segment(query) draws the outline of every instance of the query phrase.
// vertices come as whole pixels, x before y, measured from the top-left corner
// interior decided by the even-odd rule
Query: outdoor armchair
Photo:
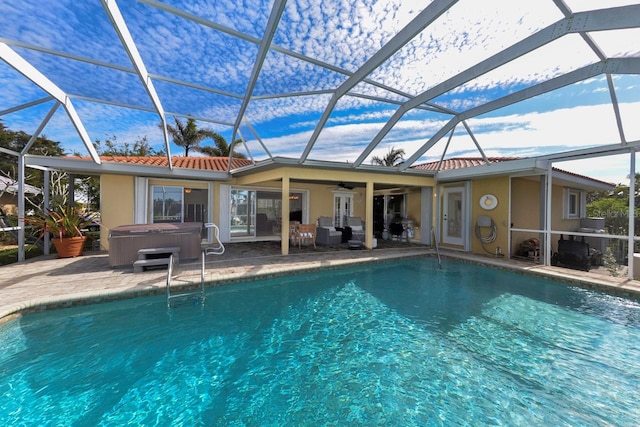
[[[337,230],[333,225],[333,221],[331,217],[319,217],[317,223],[317,235],[316,240],[317,244],[326,245],[339,245],[342,241],[342,231]]]

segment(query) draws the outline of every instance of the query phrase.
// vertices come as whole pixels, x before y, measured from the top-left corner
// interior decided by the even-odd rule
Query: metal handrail
[[[221,255],[225,252],[225,248],[219,237],[219,230],[218,226],[214,223],[207,223],[204,225],[206,229],[212,228],[214,232],[215,241],[213,246],[209,246],[204,249],[205,255]]]
[[[177,294],[171,294],[171,283],[175,266],[175,260],[173,254],[170,257],[167,270],[166,287],[167,303],[167,307],[171,309],[171,303],[172,299],[177,298],[190,296],[194,295],[199,294],[198,298],[199,298],[201,304],[204,304],[205,299],[204,276],[204,266],[205,252],[203,249],[202,254],[202,263],[201,276],[200,289],[196,291],[191,291],[184,292]]]
[[[173,273],[174,258],[173,254],[171,254],[169,260],[167,271],[166,284],[167,304],[168,308],[171,308],[171,304],[170,302],[172,297],[170,292],[171,282],[172,277]]]
[[[440,254],[439,251],[438,243],[435,231],[435,227],[432,227],[431,231],[432,231],[433,240],[436,250],[437,257],[438,261],[439,268],[441,268],[442,267]]]

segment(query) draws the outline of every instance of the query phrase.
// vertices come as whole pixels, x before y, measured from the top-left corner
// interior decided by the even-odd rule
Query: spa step
[[[143,272],[146,267],[167,265],[169,264],[171,255],[172,255],[176,264],[179,260],[180,247],[161,247],[159,248],[145,248],[138,250],[138,260],[133,263],[134,273]]]
[[[168,266],[170,260],[170,256],[165,258],[160,258],[142,259],[136,260],[133,264],[134,273],[144,272],[145,267],[160,266],[164,265]]]
[[[180,251],[180,247],[161,247],[157,248],[146,248],[138,250],[138,260],[152,259],[157,258],[167,258],[171,255],[173,255],[176,262],[178,262],[179,255]]]

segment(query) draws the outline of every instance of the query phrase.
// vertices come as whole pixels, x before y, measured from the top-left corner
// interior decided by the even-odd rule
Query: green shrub
[[[8,248],[10,249],[0,250],[0,265],[6,265],[14,263],[18,261],[18,248]],[[39,256],[43,254],[42,250],[35,245],[25,245],[25,259],[33,258]]]

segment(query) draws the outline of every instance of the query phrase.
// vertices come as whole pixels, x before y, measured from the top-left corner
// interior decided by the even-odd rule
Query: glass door
[[[456,187],[454,188],[447,188],[444,190],[443,211],[442,223],[443,231],[442,241],[447,244],[463,246],[465,237],[464,232],[464,208],[463,204],[465,192],[465,187]]]
[[[230,223],[231,237],[255,237],[256,233],[255,221],[256,203],[255,191],[238,189],[231,189],[231,210]]]
[[[342,227],[346,226],[347,222],[347,218],[353,215],[353,193],[346,193],[334,192],[334,223],[335,227]]]

